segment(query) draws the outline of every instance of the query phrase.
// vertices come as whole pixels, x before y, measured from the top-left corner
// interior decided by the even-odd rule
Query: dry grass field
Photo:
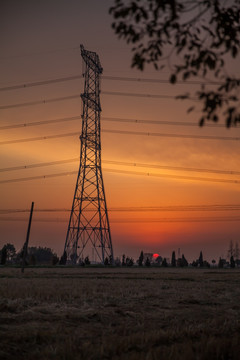
[[[45,359],[142,359],[150,360],[157,359],[170,360],[186,359],[231,360],[240,359],[240,270],[226,270],[141,268],[27,268],[22,276],[20,268],[0,268],[0,358],[32,360]]]

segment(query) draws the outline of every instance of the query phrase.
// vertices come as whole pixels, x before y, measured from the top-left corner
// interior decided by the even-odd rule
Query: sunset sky
[[[82,62],[79,45],[83,44],[87,50],[97,51],[104,71],[101,83],[102,150],[103,174],[115,257],[124,253],[137,259],[141,251],[158,253],[165,257],[170,257],[173,250],[180,250],[190,262],[199,256],[200,249],[208,260],[217,259],[221,256],[225,257],[230,240],[240,242],[240,173],[239,146],[240,128],[228,129],[218,126],[206,126],[202,128],[197,126],[200,115],[199,108],[191,114],[185,113],[193,103],[174,99],[174,96],[193,89],[193,85],[172,85],[162,82],[127,81],[126,78],[168,80],[170,73],[169,67],[157,72],[150,66],[143,72],[131,69],[131,48],[116,37],[111,27],[112,19],[108,12],[113,0],[21,0],[2,0],[0,7],[0,166],[1,171],[0,182],[0,248],[7,242],[14,244],[18,251],[25,241],[31,202],[35,203],[29,246],[49,246],[60,255],[63,251],[70,212],[62,211],[42,212],[36,210],[51,209],[71,209],[77,174],[72,174],[47,178],[42,176],[78,171],[79,161],[7,171],[2,169],[64,160],[75,159],[79,156],[80,144],[78,135],[7,144],[2,142],[14,140],[81,132],[81,97],[63,101],[43,102],[54,98],[80,95],[83,90],[83,80],[79,78],[74,80],[16,89],[2,89],[9,87],[48,80],[82,75]],[[42,101],[41,104],[7,108],[7,105]],[[74,120],[59,121],[38,125],[32,123],[74,117]],[[130,93],[167,96],[155,98],[150,96],[143,97],[126,95]],[[108,133],[103,130],[136,132],[132,134]],[[200,139],[193,136],[217,137],[221,139]],[[20,178],[38,177],[40,178],[19,182]],[[9,210],[28,210],[24,212],[5,212]],[[233,65],[230,70],[236,73],[237,67]],[[121,91],[124,95],[108,94]],[[190,138],[179,136],[190,134]],[[175,134],[168,137],[162,134]],[[14,125],[29,124],[19,127]]]

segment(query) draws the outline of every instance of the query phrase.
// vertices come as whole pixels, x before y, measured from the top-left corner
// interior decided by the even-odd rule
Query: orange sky
[[[37,2],[23,0],[3,3],[0,16],[0,35],[1,55],[0,59],[1,87],[61,77],[81,74],[83,68],[78,44],[83,43],[85,47],[98,53],[104,70],[103,75],[113,76],[169,79],[169,69],[158,73],[149,67],[143,74],[130,69],[130,49],[115,37],[110,27],[111,21],[107,11],[113,1],[45,1]],[[190,260],[199,256],[200,249],[208,258],[225,256],[229,241],[239,241],[239,221],[224,221],[240,215],[238,211],[203,212],[199,211],[165,211],[117,212],[109,211],[110,224],[115,255],[127,254],[137,258],[141,250],[155,252],[170,258],[171,251],[180,248]],[[165,178],[160,176],[168,175],[240,180],[240,176],[137,167],[111,165],[103,163],[103,174],[108,207],[158,207],[194,205],[240,204],[240,184]],[[239,171],[239,141],[203,140],[102,133],[102,159],[168,166]],[[33,200],[36,209],[71,208],[76,179],[76,175],[53,178],[2,184],[0,189],[1,209],[29,209]],[[197,123],[200,115],[199,109],[190,115],[185,112],[192,103],[171,99],[156,99],[106,95],[101,94],[102,117],[186,122]],[[75,158],[79,155],[80,141],[76,136],[0,146],[0,168]],[[0,126],[76,116],[81,114],[81,98],[73,100],[12,109],[0,110]],[[63,250],[67,228],[68,213],[41,214],[36,212],[33,217],[31,245],[49,246],[60,254]],[[62,83],[2,92],[0,106],[64,96],[79,94],[83,91],[83,80],[76,80]],[[112,122],[102,120],[102,129],[214,136],[240,136],[240,129],[210,128]],[[174,95],[188,91],[190,86],[118,81],[102,79],[102,91]],[[80,115],[78,121],[73,121],[14,129],[0,130],[0,141],[34,137],[81,131]],[[7,242],[14,243],[18,250],[25,240],[29,213],[19,214],[1,215],[0,228],[0,247]],[[37,176],[77,170],[79,163],[73,163],[7,172],[1,172],[1,180]],[[142,176],[107,172],[107,169],[126,170],[153,174],[158,176]],[[188,219],[202,217],[209,220],[217,217],[218,221],[194,222]],[[179,222],[169,221],[180,218]]]

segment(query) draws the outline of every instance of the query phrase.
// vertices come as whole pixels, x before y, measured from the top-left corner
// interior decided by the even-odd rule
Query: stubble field
[[[191,359],[207,359],[236,360],[240,358],[240,270],[169,269],[155,268],[28,268],[22,276],[20,268],[0,268],[0,359],[64,359],[68,360],[77,359],[162,359],[166,360]]]

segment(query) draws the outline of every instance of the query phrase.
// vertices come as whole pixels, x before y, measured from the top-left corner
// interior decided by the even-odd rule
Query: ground
[[[27,268],[23,275],[20,268],[1,267],[0,272],[0,359],[22,359],[26,360],[51,359],[139,359],[150,360],[154,359],[173,360],[187,359],[236,360],[240,358],[240,269],[182,269],[142,268]]]

